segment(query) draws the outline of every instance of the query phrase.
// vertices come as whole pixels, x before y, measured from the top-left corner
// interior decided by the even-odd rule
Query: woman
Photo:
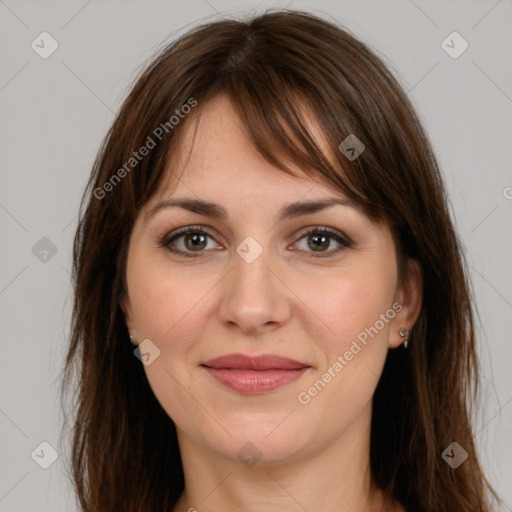
[[[98,156],[83,201],[74,249],[75,304],[64,388],[71,388],[73,375],[78,378],[77,414],[73,427],[72,473],[82,511],[272,511],[276,510],[486,512],[494,494],[479,465],[468,414],[467,397],[474,397],[478,374],[469,287],[438,166],[427,137],[405,93],[379,58],[344,29],[302,11],[279,11],[242,21],[221,21],[198,27],[164,49],[140,76],[118,114]]]

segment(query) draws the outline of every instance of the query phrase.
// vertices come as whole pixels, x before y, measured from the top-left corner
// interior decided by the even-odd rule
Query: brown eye
[[[344,249],[351,247],[351,242],[348,237],[337,231],[326,227],[318,227],[303,234],[300,239],[299,242],[304,239],[307,239],[307,247],[303,249],[299,247],[300,250],[311,253],[316,253],[319,257],[332,255]],[[333,249],[329,250],[333,244],[338,244]]]
[[[214,243],[212,247],[208,247],[209,238],[214,242],[213,236],[207,231],[201,228],[192,226],[188,226],[172,233],[166,236],[161,242],[161,246],[176,254],[186,257],[197,257],[208,252],[207,249],[220,248]],[[298,248],[302,251],[307,253],[311,256],[321,257],[334,255],[344,249],[351,247],[352,244],[349,238],[337,231],[326,227],[320,227],[308,231],[301,236],[298,243],[307,238],[307,244],[306,248]],[[339,245],[331,249],[333,243]]]
[[[309,247],[313,249],[315,251],[324,249],[328,249],[330,244],[330,238],[324,235],[314,234],[308,236],[308,243]]]
[[[184,235],[185,246],[189,249],[193,251],[202,249],[206,246],[207,242],[206,243],[206,238],[203,234],[199,233],[195,233],[193,234],[188,234]]]
[[[203,229],[190,226],[181,229],[168,235],[162,240],[161,245],[162,247],[166,247],[171,252],[188,257],[192,257],[199,256],[207,250],[209,239],[213,240],[213,236]],[[217,245],[213,244],[212,248],[218,247]]]

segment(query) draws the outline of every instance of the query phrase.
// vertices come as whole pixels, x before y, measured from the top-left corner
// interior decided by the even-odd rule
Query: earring
[[[129,337],[131,342],[134,343],[136,342],[136,336],[137,334],[135,330],[131,329],[129,329]]]
[[[404,348],[407,348],[409,339],[409,334],[410,334],[408,329],[404,327],[400,329],[399,334],[404,340],[403,344]]]

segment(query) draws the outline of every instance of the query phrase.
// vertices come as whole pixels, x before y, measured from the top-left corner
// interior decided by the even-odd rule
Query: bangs
[[[402,109],[407,100],[390,74],[363,46],[359,47],[350,37],[322,24],[317,29],[325,31],[323,40],[301,29],[300,24],[291,24],[274,32],[271,18],[267,26],[261,26],[257,19],[243,29],[235,22],[225,22],[226,35],[215,44],[211,43],[210,26],[200,27],[194,32],[197,39],[195,48],[189,47],[181,59],[173,64],[171,76],[161,82],[166,85],[153,93],[160,97],[160,111],[168,117],[191,97],[197,99],[197,106],[164,140],[165,158],[181,153],[176,148],[189,121],[200,116],[205,106],[218,95],[227,95],[248,137],[262,157],[275,167],[293,176],[304,175],[345,195],[362,213],[375,222],[384,221],[395,227],[403,226],[405,217],[399,212],[409,209],[406,198],[415,196],[413,180],[408,171],[409,134]],[[408,193],[396,201],[397,174],[401,175]],[[161,180],[164,167],[158,164],[147,169],[152,179]],[[353,141],[362,149],[355,154],[347,155]],[[185,84],[177,90],[175,83]],[[177,50],[171,45],[170,54]]]
[[[348,136],[350,132],[341,138],[337,135],[340,130],[340,118],[336,125],[329,120],[326,112],[319,112],[322,103],[314,100],[314,95],[308,94],[284,79],[273,70],[267,70],[267,76],[260,78],[256,84],[249,76],[237,74],[228,85],[222,88],[214,87],[204,94],[196,94],[199,105],[193,113],[174,134],[172,146],[176,152],[186,127],[192,120],[194,135],[197,130],[204,107],[216,97],[225,94],[229,99],[249,138],[262,157],[277,168],[294,177],[306,177],[343,193],[365,215],[375,221],[383,220],[385,216],[383,210],[370,200],[358,177],[364,170],[360,161],[351,161],[337,148],[342,140]]]

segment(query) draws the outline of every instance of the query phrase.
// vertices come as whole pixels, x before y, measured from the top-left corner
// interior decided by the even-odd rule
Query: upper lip
[[[229,354],[213,359],[201,363],[202,366],[218,369],[232,369],[255,370],[270,370],[274,369],[289,370],[305,368],[311,366],[286,357],[279,356],[274,354],[267,354],[256,356],[249,356],[244,354],[234,353]]]

